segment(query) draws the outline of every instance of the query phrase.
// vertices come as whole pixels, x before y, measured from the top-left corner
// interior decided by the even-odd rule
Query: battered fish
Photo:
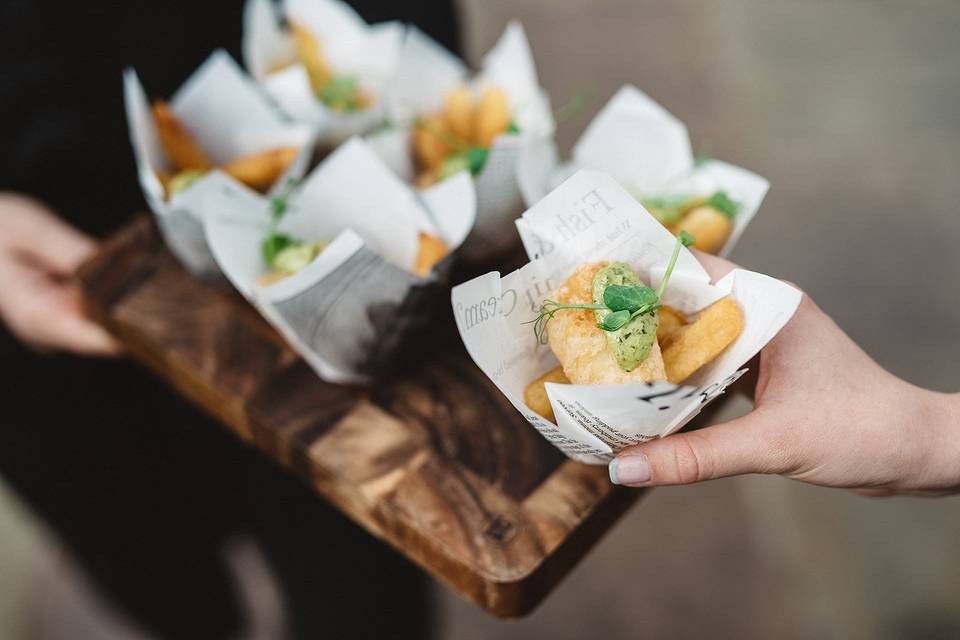
[[[659,344],[655,341],[648,357],[630,372],[624,371],[619,365],[608,347],[605,333],[596,326],[597,320],[593,311],[584,308],[558,311],[547,325],[546,330],[550,347],[558,359],[567,378],[574,384],[622,384],[666,380],[667,376]],[[592,282],[596,273],[609,265],[608,261],[581,265],[556,292],[553,299],[560,304],[592,304]]]

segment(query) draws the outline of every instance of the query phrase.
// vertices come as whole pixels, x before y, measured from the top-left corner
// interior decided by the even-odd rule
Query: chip
[[[419,247],[413,269],[414,273],[420,276],[426,276],[438,262],[446,256],[449,252],[449,248],[443,240],[436,236],[422,232],[418,233]]]
[[[687,324],[687,320],[685,316],[676,309],[667,305],[661,305],[657,311],[658,317],[657,338],[662,350],[668,344],[676,331]]]
[[[663,347],[662,353],[668,380],[676,384],[681,383],[703,366],[712,361],[739,336],[743,328],[743,314],[736,302],[729,298],[725,297],[702,311],[693,322],[677,329],[672,335],[669,343]]]
[[[224,172],[253,189],[263,192],[270,188],[290,166],[298,154],[298,149],[294,147],[280,147],[240,157],[229,162],[221,167]]]
[[[570,383],[563,371],[562,367],[558,367],[550,370],[527,385],[524,391],[524,402],[531,410],[550,421],[555,423],[555,416],[545,389],[545,383],[550,382],[568,384]]]
[[[152,108],[158,139],[167,159],[177,171],[192,170],[205,171],[211,169],[213,164],[209,158],[180,120],[167,102],[158,100],[153,103]]]

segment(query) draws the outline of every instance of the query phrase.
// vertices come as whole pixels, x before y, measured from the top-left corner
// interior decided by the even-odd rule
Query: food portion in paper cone
[[[211,169],[217,168],[253,189],[264,192],[274,185],[277,181],[290,167],[300,152],[296,146],[280,146],[237,157],[218,166],[199,145],[168,103],[162,100],[155,100],[152,105],[152,112],[159,142],[171,171],[157,168],[157,175],[163,187],[167,199],[193,185]]]
[[[742,312],[737,304],[726,296],[691,317],[670,306],[659,304],[682,244],[688,247],[695,239],[682,231],[659,289],[655,290],[643,283],[626,263],[605,261],[584,263],[542,305],[534,327],[536,337],[550,346],[561,365],[534,380],[524,389],[524,398],[531,409],[548,419],[555,419],[544,386],[546,382],[582,384],[624,384],[663,381],[679,384],[720,355],[741,333],[743,326]]]
[[[287,210],[290,194],[296,186],[296,182],[291,179],[286,190],[270,199],[270,223],[261,243],[261,252],[266,270],[257,280],[257,284],[262,287],[272,285],[305,269],[330,245],[330,239],[326,238],[305,240],[280,231],[279,226]],[[414,262],[407,267],[414,274],[421,277],[427,276],[436,265],[449,254],[450,248],[445,241],[434,233],[420,229],[416,230],[418,248]],[[318,211],[322,211],[322,203],[314,202],[313,207]]]
[[[694,247],[709,253],[727,255],[761,204],[769,185],[763,178],[733,165],[705,158],[695,159],[687,130],[683,123],[635,87],[624,85],[597,115],[574,146],[570,164],[559,165],[556,149],[545,143],[526,152],[521,159],[520,177],[521,189],[528,205],[535,203],[566,176],[579,168],[599,169],[611,175],[633,194],[656,219],[675,235],[685,230],[696,238]]]
[[[742,205],[731,199],[723,189],[708,195],[699,196],[686,194],[656,197],[639,197],[641,204],[662,224],[670,231],[676,235],[682,232],[690,233],[695,239],[692,247],[715,255],[722,249],[731,236],[734,222]]]
[[[289,0],[276,4],[268,0],[248,0],[244,17],[244,56],[247,67],[288,115],[296,119],[316,125],[324,142],[336,143],[352,135],[365,133],[379,125],[383,118],[382,97],[395,66],[404,28],[396,22],[369,26],[349,5],[337,0]]]
[[[134,69],[125,70],[123,79],[126,114],[141,187],[170,248],[192,273],[205,277],[219,277],[219,272],[202,236],[204,184],[216,169],[240,183],[260,192],[276,190],[290,178],[302,177],[312,152],[313,133],[308,127],[289,123],[225,51],[217,50],[205,61],[167,101],[157,100],[151,104]]]
[[[781,329],[799,304],[800,292],[767,276],[739,269],[714,284],[686,246],[694,242],[687,232],[674,237],[610,176],[585,169],[575,174],[522,216],[516,224],[532,262],[503,278],[493,272],[453,288],[452,301],[458,328],[471,357],[536,429],[573,459],[602,464],[622,447],[669,434],[683,426],[743,373],[742,366]]]
[[[447,274],[450,253],[461,244],[474,222],[473,190],[466,175],[418,194],[390,171],[362,140],[355,137],[339,147],[300,183],[290,183],[272,198],[265,198],[217,174],[220,186],[207,192],[205,231],[212,252],[227,278],[249,299],[323,378],[340,382],[367,382],[386,366],[408,332],[423,323],[436,310],[437,293]]]
[[[487,88],[478,96],[469,86],[462,86],[449,92],[445,97],[443,110],[423,117],[415,122],[412,143],[412,150],[416,165],[415,184],[419,187],[427,187],[463,171],[469,171],[474,177],[484,169],[492,145],[499,135],[517,135],[519,128],[513,119],[507,97],[501,89],[494,87]]]
[[[516,162],[521,149],[531,140],[552,137],[555,126],[547,95],[540,86],[529,44],[519,23],[511,21],[497,43],[484,58],[479,71],[472,76],[463,62],[415,28],[408,28],[386,103],[389,126],[368,136],[370,143],[393,169],[411,183],[421,188],[437,184],[461,171],[466,171],[473,177],[477,192],[477,225],[463,252],[468,259],[485,259],[509,247],[515,239],[502,231],[522,212],[523,205],[516,179]]]

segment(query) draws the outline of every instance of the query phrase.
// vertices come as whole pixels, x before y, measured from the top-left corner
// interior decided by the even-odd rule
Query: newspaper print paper
[[[670,196],[675,195],[708,196],[721,189],[740,205],[731,234],[718,255],[725,256],[730,253],[760,206],[770,185],[764,178],[734,165],[715,160],[696,163],[686,127],[683,123],[636,87],[624,85],[591,122],[574,146],[570,163],[561,163],[556,147],[551,140],[537,140],[525,149],[519,161],[518,180],[525,203],[530,207],[578,169],[589,168],[606,172],[637,198]]]
[[[742,334],[719,357],[694,374],[685,384],[575,385],[549,384],[545,386],[557,419],[555,424],[534,413],[522,400],[525,386],[558,364],[549,347],[537,343],[530,324],[541,304],[580,264],[602,260],[626,261],[651,286],[658,287],[676,239],[609,175],[582,169],[524,214],[516,224],[532,262],[503,277],[494,271],[453,288],[452,304],[460,334],[472,358],[533,426],[571,458],[594,464],[604,464],[622,447],[669,434],[685,425],[743,373],[742,366],[776,335],[798,307],[801,294],[789,285],[764,275],[737,268],[714,285],[691,252],[683,248],[663,302],[691,315],[728,294],[738,303],[746,319]]]
[[[170,106],[199,144],[215,163],[220,164],[241,156],[281,146],[298,146],[302,151],[273,188],[278,187],[291,178],[303,176],[309,162],[312,146],[312,133],[308,127],[287,123],[226,52],[218,49],[200,66],[170,99]],[[171,168],[159,144],[148,97],[135,71],[128,67],[123,76],[126,115],[140,183],[146,199],[171,250],[190,272],[201,277],[211,278],[219,276],[219,271],[206,245],[203,233],[203,214],[204,184],[211,176],[205,176],[188,188],[167,199],[156,171]]]
[[[271,206],[267,199],[226,179],[207,191],[205,235],[218,264],[232,283],[277,328],[322,378],[334,382],[366,383],[385,371],[405,337],[428,322],[442,302],[443,288],[451,258],[446,258],[425,278],[410,272],[417,250],[420,230],[441,237],[453,252],[471,230],[476,208],[469,176],[465,172],[419,195],[392,173],[362,140],[355,138],[345,143],[316,168],[288,199],[288,208],[278,230],[302,241],[330,240],[331,244],[304,269],[275,284],[260,287],[257,280],[268,270],[259,247],[269,228]]]

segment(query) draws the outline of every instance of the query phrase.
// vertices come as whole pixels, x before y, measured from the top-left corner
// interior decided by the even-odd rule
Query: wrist
[[[924,392],[924,408],[921,415],[930,427],[917,434],[926,440],[926,461],[923,472],[926,477],[923,488],[953,492],[960,492],[960,393],[949,394],[932,392]]]

